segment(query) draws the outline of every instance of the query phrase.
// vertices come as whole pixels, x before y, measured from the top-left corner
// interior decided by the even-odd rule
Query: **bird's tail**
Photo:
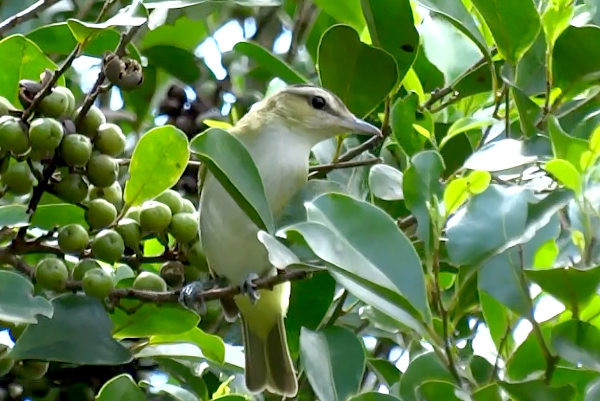
[[[243,337],[245,352],[245,373],[246,385],[251,392],[259,392],[265,389],[273,393],[288,397],[296,396],[298,390],[297,379],[287,342],[283,316],[279,316],[276,323],[270,330],[265,339],[252,331],[242,316]]]

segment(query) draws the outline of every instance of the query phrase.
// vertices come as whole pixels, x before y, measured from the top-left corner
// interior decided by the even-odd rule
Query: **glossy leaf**
[[[540,19],[533,0],[503,0],[499,2],[495,0],[472,0],[473,4],[482,15],[491,32],[498,47],[499,54],[510,63],[514,65],[517,63],[536,38],[541,28]]]
[[[369,186],[374,196],[381,199],[390,201],[393,200],[402,200],[404,197],[402,188],[403,176],[402,172],[388,165],[380,164],[372,167],[369,171]]]
[[[580,166],[581,158],[583,153],[588,150],[588,142],[582,139],[567,134],[562,128],[558,120],[555,116],[549,116],[547,125],[552,147],[553,155],[558,159],[563,159],[567,161],[574,167],[579,168]]]
[[[449,215],[455,212],[461,206],[467,201],[469,193],[468,189],[469,185],[467,178],[458,178],[449,182],[445,188],[444,193],[443,199],[446,210],[446,214]]]
[[[323,401],[341,401],[356,393],[360,385],[365,367],[365,357],[361,341],[350,331],[340,327],[331,327],[321,331],[316,332],[302,327],[300,338],[300,350],[301,358],[308,380],[318,398]]]
[[[27,206],[23,205],[5,205],[0,207],[0,227],[20,227],[29,225],[29,216],[27,212]]]
[[[249,152],[237,138],[226,131],[216,128],[211,128],[196,137],[191,141],[190,148],[208,167],[210,171],[221,184],[258,227],[268,232],[272,232],[274,228],[273,218],[260,175]]]
[[[328,0],[316,0],[315,2],[320,8],[340,22],[345,23],[350,25],[359,32],[365,27],[365,20],[361,8],[361,0],[341,0],[332,2]]]
[[[397,292],[408,300],[424,319],[428,320],[430,314],[425,292],[425,285],[421,263],[412,244],[391,218],[380,209],[368,203],[356,200],[342,194],[326,194],[319,197],[307,206],[308,220],[326,225],[336,235],[329,247],[326,243],[318,243],[318,238],[305,238],[315,253],[325,260],[388,289]],[[341,246],[346,249],[344,255],[338,253]],[[347,215],[353,215],[357,219],[346,219]],[[368,244],[378,244],[374,248]],[[402,259],[402,264],[396,263]]]
[[[275,76],[280,78],[289,84],[307,84],[311,83],[309,79],[296,72],[292,67],[260,45],[252,42],[239,42],[234,46],[233,50],[238,53],[246,55]]]
[[[450,127],[446,135],[442,140],[439,145],[440,148],[444,147],[445,144],[455,136],[468,131],[475,129],[486,127],[490,125],[494,124],[495,120],[490,118],[465,117],[454,122]]]
[[[0,74],[0,95],[6,97],[12,104],[16,106],[20,104],[18,97],[18,84],[21,79],[39,80],[41,72],[42,74],[45,68],[52,70],[56,69],[56,65],[47,57],[34,42],[22,35],[16,34],[0,40],[0,52],[3,56],[2,65],[2,74]],[[64,77],[60,77],[58,81],[58,85],[63,86],[65,85]]]
[[[17,359],[36,359],[61,362],[79,365],[117,365],[129,362],[132,358],[128,350],[112,338],[112,331],[113,325],[102,303],[99,299],[73,294],[66,294],[56,297],[51,301],[54,312],[51,318],[40,316],[38,324],[28,326],[20,337],[11,352],[11,356]]]
[[[597,80],[600,73],[600,28],[595,26],[584,26],[582,27],[570,26],[558,37],[554,46],[554,50],[552,54],[552,60],[554,81],[555,85],[564,90],[568,89],[574,85],[579,83]]]
[[[199,318],[195,313],[178,305],[167,304],[161,305],[146,303],[134,312],[129,314],[119,309],[115,309],[111,315],[115,327],[113,334],[115,338],[140,337],[145,337],[163,335],[182,335],[188,332],[197,325]]]
[[[151,47],[144,49],[144,54],[152,64],[164,70],[186,83],[191,84],[200,78],[201,74],[200,69],[198,65],[200,62],[194,54],[190,51],[169,45],[156,45]]]
[[[208,358],[218,363],[223,363],[225,356],[225,347],[223,341],[220,337],[205,332],[195,326],[192,330],[178,334],[155,335],[150,338],[150,344],[173,343],[184,343],[184,342],[196,344],[201,349],[203,354]]]
[[[493,172],[506,170],[517,167],[533,163],[537,160],[536,156],[528,154],[524,143],[520,141],[512,139],[504,139],[499,141],[490,143],[484,146],[478,151],[472,154],[465,163],[464,167],[475,170],[481,170]]]
[[[375,392],[369,392],[363,393],[349,398],[349,401],[398,401],[399,399],[391,395]]]
[[[225,3],[230,1],[239,5],[243,6],[260,7],[277,6],[281,5],[281,0],[145,0],[144,3],[145,7],[149,9],[176,9],[196,6],[205,3]]]
[[[416,123],[416,115],[419,104],[419,100],[416,93],[411,93],[406,97],[397,99],[392,106],[390,120],[393,134],[402,148],[410,157],[423,149],[426,139],[422,136],[416,134],[413,127]]]
[[[415,391],[419,386],[428,381],[435,380],[445,381],[451,383],[453,382],[452,375],[433,352],[427,352],[417,356],[411,362],[401,378],[400,387],[400,396],[403,401],[418,401]]]
[[[581,192],[582,188],[582,177],[575,167],[571,163],[566,160],[560,159],[553,159],[546,163],[544,169],[550,173],[564,186],[572,190],[577,194]]]
[[[535,380],[526,382],[512,383],[502,382],[501,385],[504,390],[513,397],[521,401],[561,401],[572,400],[576,393],[574,386],[566,385],[558,388],[549,386],[541,380]]]
[[[122,374],[112,378],[105,383],[99,391],[96,399],[99,401],[143,401],[147,399],[144,393],[129,374]]]
[[[169,125],[152,129],[141,137],[134,150],[129,167],[129,177],[124,190],[124,201],[131,206],[138,205],[157,196],[172,186],[178,181],[186,167],[189,158],[188,141],[186,135],[180,130],[172,126]]]
[[[372,47],[360,42],[358,33],[349,26],[336,25],[326,31],[321,40],[318,53],[318,68],[320,80],[323,87],[329,89],[341,98],[351,112],[360,117],[368,115],[379,105],[395,86],[398,78],[396,63],[391,55],[383,50]]]
[[[38,314],[50,319],[53,314],[53,308],[50,302],[42,297],[33,295],[34,289],[33,284],[23,276],[14,272],[0,270],[0,321],[19,323],[38,323]]]
[[[387,51],[395,58],[398,69],[398,77],[401,82],[404,79],[411,66],[416,58],[419,44],[419,35],[415,27],[411,5],[409,0],[361,0],[363,15],[365,16],[371,39],[373,45]]]
[[[561,358],[571,363],[598,371],[600,370],[600,330],[596,327],[587,322],[576,320],[571,320],[560,323],[552,329],[552,346]]]
[[[142,2],[138,0],[133,2],[128,6],[123,8],[116,14],[105,22],[97,23],[84,22],[73,18],[69,19],[67,23],[77,41],[83,43],[88,39],[94,36],[101,30],[116,26],[124,26],[128,27],[133,26],[140,26],[146,22],[148,18],[148,13]]]

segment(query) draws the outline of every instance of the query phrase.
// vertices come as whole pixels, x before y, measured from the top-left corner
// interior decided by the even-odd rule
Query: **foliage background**
[[[145,81],[137,90],[121,93],[116,87],[96,99],[110,121],[117,122],[128,135],[127,159],[148,130],[168,123],[139,150],[142,167],[160,160],[155,150],[183,132],[190,141],[210,126],[223,128],[243,115],[256,100],[285,83],[313,82],[336,92],[354,113],[382,127],[386,140],[363,143],[354,137],[321,143],[313,149],[313,179],[280,223],[288,239],[288,250],[265,235],[267,247],[284,262],[297,258],[328,268],[304,280],[294,280],[290,311],[286,323],[292,355],[299,360],[301,399],[499,400],[598,400],[600,396],[598,197],[600,30],[600,3],[596,0],[303,0],[171,1],[111,2],[107,18],[124,10],[118,23],[92,26],[76,22],[95,20],[105,2],[90,0],[58,1],[12,29],[2,26],[0,94],[15,103],[19,79],[36,79],[45,67],[62,63],[83,36],[97,34],[82,52],[99,63],[102,52],[116,49],[120,31],[140,26],[127,50],[142,61]],[[15,343],[9,355],[14,360],[51,360],[48,372],[39,380],[25,380],[13,370],[0,378],[0,398],[7,399],[99,399],[242,399],[244,392],[239,327],[223,322],[217,302],[210,302],[202,319],[173,302],[159,303],[152,297],[132,315],[117,307],[107,313],[103,305],[80,294],[52,294],[31,285],[25,277],[8,274],[23,267],[15,263],[0,274],[0,317]],[[53,226],[85,221],[82,209],[46,194],[32,218],[23,213],[29,199],[6,194],[0,207],[4,261],[34,264],[48,247],[10,247],[19,226],[29,226],[29,234],[42,239]],[[119,181],[141,182],[140,202],[155,197],[169,186],[146,184],[163,178],[196,204],[198,160],[216,156],[192,140],[192,161],[184,171],[131,171],[124,159]],[[154,239],[147,239],[141,264],[126,256],[110,270],[121,289],[131,285],[132,275],[141,270],[157,271],[163,261],[178,257]],[[81,104],[100,71],[90,59],[79,58],[63,77]],[[185,85],[188,102],[176,111],[166,106],[172,84]],[[6,21],[33,2],[3,0],[0,15]],[[232,38],[237,23],[244,39],[230,49],[218,46]],[[205,277],[198,265],[187,268],[188,280]],[[230,181],[250,179],[245,171],[228,171]],[[120,306],[133,307],[139,301],[117,297]],[[169,153],[174,162],[178,150],[187,155],[186,142]],[[231,144],[232,159],[244,153]],[[338,168],[351,159],[355,168]],[[240,201],[253,196],[243,192]]]

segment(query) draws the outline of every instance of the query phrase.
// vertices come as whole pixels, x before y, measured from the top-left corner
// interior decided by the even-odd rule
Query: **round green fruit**
[[[27,135],[25,126],[19,118],[8,115],[0,117],[0,149],[6,152],[10,151],[18,155],[26,153],[30,146],[28,135]]]
[[[113,264],[121,258],[124,252],[125,248],[124,242],[121,236],[115,230],[109,229],[105,229],[96,235],[92,243],[92,252],[95,257],[107,263]]]
[[[126,212],[124,217],[133,219],[139,223],[140,217],[140,211],[141,211],[139,207],[132,207]]]
[[[190,200],[183,198],[182,199],[182,207],[180,212],[187,213],[195,213],[196,211],[196,209],[194,205]]]
[[[111,186],[117,179],[118,175],[118,164],[115,159],[107,155],[99,154],[99,155],[92,156],[87,165],[86,172],[89,180],[95,187],[104,188]]]
[[[18,195],[28,194],[32,189],[35,183],[35,178],[31,172],[30,168],[26,162],[15,162],[10,164],[6,172],[1,177],[2,184]]]
[[[111,203],[117,207],[121,205],[123,198],[123,193],[122,188],[118,181],[116,181],[111,185],[104,188],[100,188],[92,186],[90,190],[90,199],[102,198],[106,200]]]
[[[92,152],[92,144],[89,138],[83,135],[77,134],[72,134],[65,136],[60,146],[61,155],[66,164],[72,167],[75,166],[84,166],[90,159]]]
[[[147,201],[141,206],[140,213],[140,224],[143,231],[153,233],[162,233],[169,225],[172,218],[172,214],[170,208],[165,204],[155,201]]]
[[[105,123],[99,126],[97,134],[94,139],[94,143],[97,149],[102,153],[111,156],[117,156],[124,151],[126,143],[126,138],[121,129],[118,125],[110,123]]]
[[[62,125],[56,120],[52,118],[37,118],[31,122],[29,129],[29,140],[32,148],[50,150],[56,149],[60,144],[64,135],[64,130]]]
[[[124,240],[125,246],[135,251],[139,251],[139,245],[142,237],[141,234],[141,228],[138,222],[130,218],[122,218],[118,223],[115,229],[121,236]]]
[[[30,159],[34,161],[51,160],[54,158],[55,152],[54,150],[50,150],[42,149],[32,148],[28,156]]]
[[[49,367],[49,362],[45,361],[35,360],[22,360],[17,363],[13,368],[15,373],[17,377],[27,380],[38,380],[42,378],[46,373]]]
[[[181,243],[187,243],[191,241],[195,238],[198,233],[198,222],[194,215],[190,213],[178,213],[173,216],[171,222],[168,228],[168,232],[171,233],[176,240]]]
[[[55,184],[55,189],[59,197],[69,202],[76,203],[81,203],[87,197],[88,191],[88,185],[81,174],[75,173],[71,173],[64,171],[66,172],[61,172],[61,181]]]
[[[171,189],[167,189],[167,190],[158,196],[155,201],[165,204],[169,207],[173,215],[180,212],[182,208],[182,197],[178,192]]]
[[[62,252],[67,253],[80,253],[87,248],[89,240],[89,235],[85,228],[79,224],[68,224],[68,225],[61,227],[58,232],[58,245]]]
[[[109,226],[117,218],[117,211],[115,206],[104,199],[98,198],[89,202],[88,208],[85,213],[85,218],[89,225],[93,229],[97,229]]]
[[[44,116],[49,117],[57,118],[67,114],[69,106],[69,100],[67,96],[64,92],[53,89],[51,92],[42,99],[39,105],[39,109]]]
[[[81,132],[88,137],[92,139],[96,136],[99,128],[102,124],[106,123],[106,119],[104,115],[100,109],[94,105],[90,108],[81,122],[77,127],[79,132]],[[78,119],[78,115],[81,109],[80,107],[75,113],[74,118],[76,120]]]
[[[54,92],[58,92],[63,94],[66,96],[67,100],[67,108],[64,114],[68,116],[72,115],[75,110],[76,102],[76,100],[71,90],[65,87],[58,86],[53,89]]]
[[[63,261],[55,257],[48,257],[39,261],[36,266],[35,277],[38,283],[45,288],[54,291],[60,291],[64,290],[69,274],[67,267]]]
[[[167,291],[167,285],[164,279],[155,273],[143,271],[136,277],[134,281],[132,286],[134,289],[158,292],[162,292]]]
[[[97,268],[101,268],[100,264],[96,260],[87,258],[85,259],[81,259],[74,267],[72,273],[72,278],[77,281],[81,281],[86,273],[90,270]]]
[[[114,288],[112,277],[101,268],[95,268],[86,272],[82,280],[82,286],[86,295],[99,298],[106,298]]]

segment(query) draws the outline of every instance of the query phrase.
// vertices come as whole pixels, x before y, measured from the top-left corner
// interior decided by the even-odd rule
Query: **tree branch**
[[[11,29],[24,22],[36,17],[40,12],[48,8],[60,0],[40,0],[35,3],[29,7],[18,13],[8,18],[1,23],[0,24],[0,37],[7,31]]]

